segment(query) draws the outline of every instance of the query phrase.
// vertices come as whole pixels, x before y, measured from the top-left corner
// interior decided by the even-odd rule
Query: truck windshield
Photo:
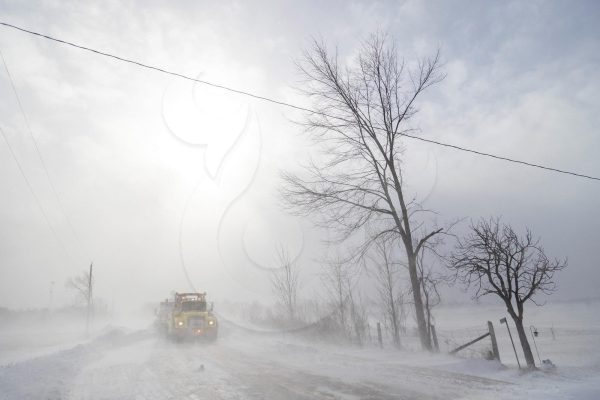
[[[206,302],[204,301],[186,301],[188,302],[183,302],[181,303],[181,307],[182,311],[206,311]]]

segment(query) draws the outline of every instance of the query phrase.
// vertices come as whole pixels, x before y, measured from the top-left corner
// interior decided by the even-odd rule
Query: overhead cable
[[[0,21],[0,25],[70,46],[141,67],[174,76],[191,81],[242,95],[285,107],[331,118],[340,119],[340,117],[335,116],[307,108],[253,93],[204,80],[199,79],[158,67],[115,55],[54,37]],[[587,174],[579,173],[503,156],[477,150],[435,140],[403,133],[402,136],[420,141],[469,153],[513,163],[559,173],[592,180],[600,181],[600,177],[591,176]],[[385,130],[382,128],[375,128],[381,130]]]

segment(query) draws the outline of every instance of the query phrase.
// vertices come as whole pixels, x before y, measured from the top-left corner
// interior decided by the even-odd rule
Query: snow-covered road
[[[566,381],[559,376],[534,375],[524,378],[511,369],[505,369],[496,363],[479,360],[461,360],[441,354],[433,355],[420,352],[393,352],[372,348],[361,349],[319,345],[280,335],[254,335],[233,328],[215,343],[172,343],[147,330],[126,333],[120,330],[109,331],[89,342],[0,367],[0,399],[302,399],[434,399],[539,398],[565,398],[563,387]],[[580,385],[576,379],[569,384]]]
[[[506,383],[489,379],[431,369],[388,364],[351,355],[311,351],[300,346],[266,338],[242,341],[243,335],[238,334],[213,344],[191,343],[176,344],[164,340],[146,331],[127,334],[114,331],[91,342],[51,354],[4,366],[0,370],[1,397],[7,399],[43,398],[48,399],[337,399],[422,399],[468,397],[479,397],[485,392],[500,390]]]

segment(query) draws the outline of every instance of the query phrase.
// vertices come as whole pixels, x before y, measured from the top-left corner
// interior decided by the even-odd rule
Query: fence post
[[[509,335],[514,352],[518,365],[519,369],[521,369],[520,361],[519,360],[515,345],[513,340],[512,335],[510,331],[509,325],[507,320],[506,317],[503,317],[500,321],[501,325],[502,323],[506,324],[508,333]]]
[[[435,327],[434,325],[431,325],[431,331],[434,347],[437,353],[438,351],[439,353],[439,345]]]
[[[498,346],[493,325],[491,321],[488,321],[488,328],[491,340],[492,346],[493,356],[494,354],[494,359],[498,360],[500,363],[500,358]]]
[[[378,340],[380,348],[384,348],[383,347],[382,337],[381,326],[380,322],[377,322],[377,330]]]

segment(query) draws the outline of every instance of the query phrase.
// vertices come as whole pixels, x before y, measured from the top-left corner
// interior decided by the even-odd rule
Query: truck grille
[[[188,326],[191,328],[203,328],[204,326],[204,318],[202,317],[190,317],[188,320]]]

